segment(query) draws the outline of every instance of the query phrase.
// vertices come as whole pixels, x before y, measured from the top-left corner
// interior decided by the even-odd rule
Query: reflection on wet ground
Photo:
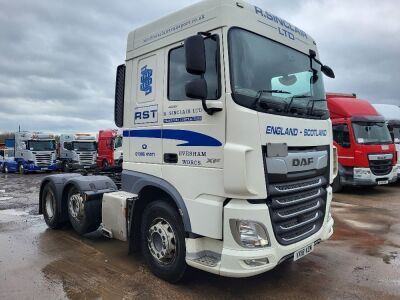
[[[43,175],[24,176],[8,175],[8,179],[0,176],[0,299],[63,298],[81,299],[104,298],[160,298],[164,299],[189,298],[261,298],[284,299],[336,298],[389,299],[400,298],[400,185],[395,185],[370,189],[351,189],[335,195],[332,210],[335,220],[335,233],[331,240],[317,246],[314,252],[295,263],[287,262],[267,273],[251,278],[239,279],[225,278],[194,270],[187,281],[180,285],[170,285],[153,276],[146,267],[140,255],[128,256],[126,243],[103,238],[98,232],[80,238],[68,227],[58,230],[50,230],[45,225],[42,216],[37,215],[38,186]]]

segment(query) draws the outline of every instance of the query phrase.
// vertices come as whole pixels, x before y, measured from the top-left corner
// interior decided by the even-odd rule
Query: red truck
[[[118,130],[100,130],[98,137],[98,150],[96,163],[98,168],[105,169],[122,166],[123,157],[122,150],[122,136],[118,132]]]
[[[384,119],[368,101],[357,99],[355,94],[327,94],[328,106],[332,123],[334,144],[337,148],[338,154],[339,172],[333,184],[333,192],[339,192],[344,185],[358,186],[370,186],[386,184],[393,182],[397,180],[397,153]]]

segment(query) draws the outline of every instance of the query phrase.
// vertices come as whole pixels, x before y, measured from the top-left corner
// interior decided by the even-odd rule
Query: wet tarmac
[[[293,299],[400,299],[400,184],[366,189],[349,189],[340,194],[335,194],[332,210],[335,221],[335,232],[332,239],[317,246],[314,252],[296,262],[286,262],[270,272],[251,278],[239,279],[225,278],[195,270],[187,281],[179,285],[172,285],[158,279],[149,272],[140,255],[128,256],[126,243],[103,238],[97,232],[81,238],[69,228],[53,230],[47,228],[42,217],[38,215],[38,186],[43,175],[6,175],[0,174],[0,299],[129,299],[133,298],[150,299],[248,298]]]

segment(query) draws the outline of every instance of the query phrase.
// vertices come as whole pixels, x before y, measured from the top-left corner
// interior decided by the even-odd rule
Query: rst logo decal
[[[146,96],[152,93],[152,85],[153,81],[152,77],[153,73],[153,70],[147,67],[147,65],[146,65],[141,68],[140,88],[141,91],[145,93]]]
[[[134,124],[145,124],[158,123],[158,105],[149,105],[151,106],[137,107],[135,108],[134,117]]]

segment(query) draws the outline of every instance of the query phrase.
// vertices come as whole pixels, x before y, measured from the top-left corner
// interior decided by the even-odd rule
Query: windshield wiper
[[[290,112],[290,110],[292,106],[294,99],[309,98],[312,96],[302,95],[296,95],[292,97],[291,98],[291,99],[286,108],[286,112]]]
[[[260,90],[257,92],[257,96],[253,104],[253,106],[255,109],[260,102],[261,98],[264,93],[274,93],[287,94],[291,94],[290,92],[282,90],[278,90],[274,89],[275,90]],[[276,105],[278,103],[274,102],[264,101],[268,104]]]

